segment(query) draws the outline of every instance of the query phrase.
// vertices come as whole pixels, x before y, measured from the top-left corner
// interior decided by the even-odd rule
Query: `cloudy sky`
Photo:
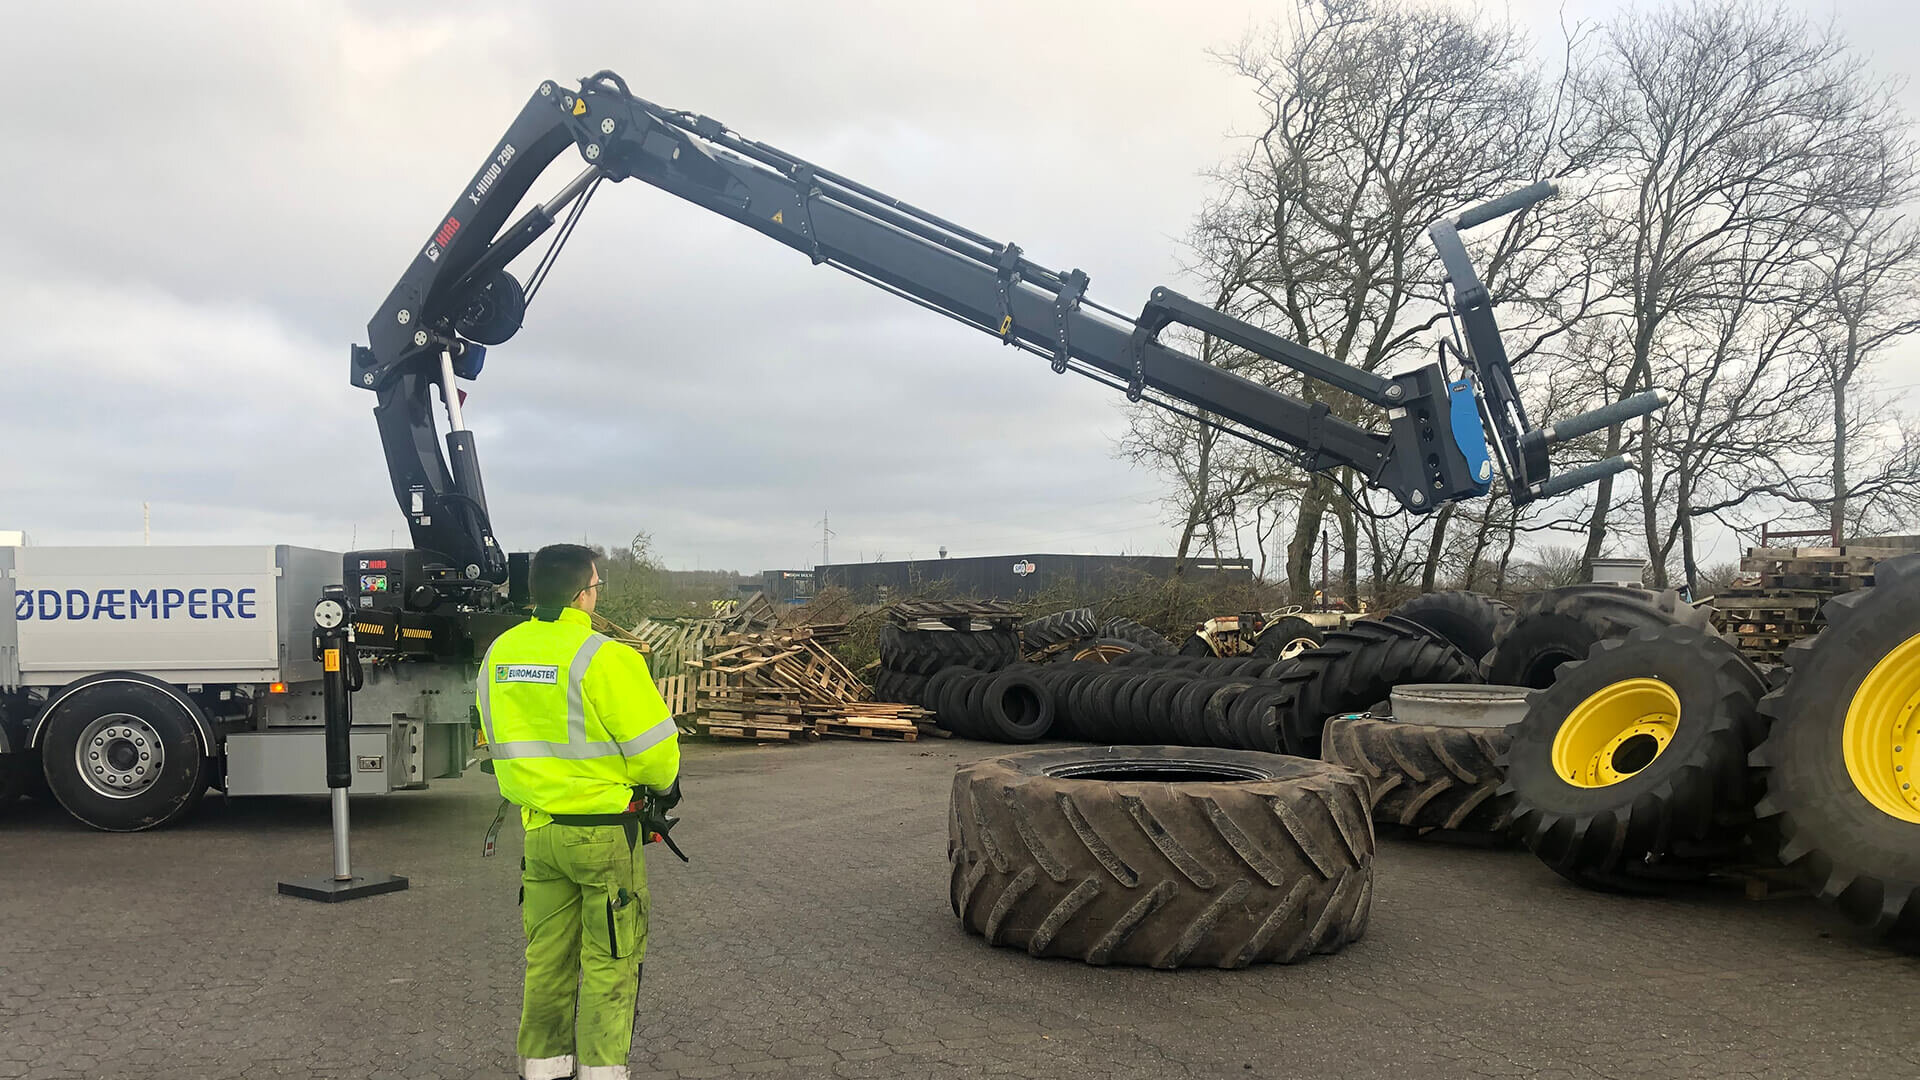
[[[139,543],[147,501],[154,543],[289,542],[339,549],[406,543],[371,416],[372,396],[346,384],[348,346],[537,83],[612,67],[644,98],[701,113],[1024,249],[1044,264],[1087,269],[1095,299],[1126,311],[1179,272],[1179,239],[1206,190],[1199,171],[1223,157],[1251,102],[1207,54],[1290,9],[1240,0],[962,3],[636,3],[311,3],[67,3],[12,7],[0,46],[0,200],[0,401],[5,403],[0,529],[25,528],[37,543]],[[822,515],[831,515],[834,560],[1029,551],[1168,551],[1158,479],[1114,459],[1123,417],[1112,393],[890,297],[633,181],[601,191],[518,338],[494,352],[468,400],[499,536],[513,550],[580,536],[613,546],[646,529],[671,567],[753,570],[818,562]],[[1920,71],[1920,21],[1896,0],[1806,5],[1830,16],[1891,75]],[[1515,4],[1514,16],[1550,37],[1559,4]],[[1569,3],[1570,18],[1604,16],[1613,4]]]

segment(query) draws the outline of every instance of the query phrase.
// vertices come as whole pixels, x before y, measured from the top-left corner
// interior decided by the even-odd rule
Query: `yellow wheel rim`
[[[1634,678],[1611,684],[1585,699],[1569,713],[1556,734],[1551,753],[1557,775],[1580,788],[1601,788],[1621,782],[1643,770],[1667,748],[1679,723],[1680,702],[1673,688],[1654,678]]]
[[[1920,635],[1913,636],[1883,657],[1865,677],[1849,705],[1842,732],[1844,760],[1855,787],[1876,808],[1897,819],[1920,824],[1920,788],[1915,776],[1920,764],[1920,686]]]
[[[1069,660],[1089,661],[1107,664],[1111,664],[1114,658],[1135,650],[1126,646],[1118,645],[1095,645],[1077,651],[1068,656]]]

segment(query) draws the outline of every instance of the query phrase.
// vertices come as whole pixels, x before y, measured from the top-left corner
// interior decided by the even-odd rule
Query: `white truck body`
[[[36,758],[68,687],[117,675],[154,680],[194,703],[204,751],[216,764],[212,784],[233,796],[325,793],[321,668],[312,655],[312,609],[324,586],[341,582],[341,554],[284,545],[243,546],[0,547],[0,578],[12,600],[0,610],[0,758],[11,756],[13,767],[42,768]],[[475,697],[470,664],[407,661],[365,665],[365,686],[353,696],[354,794],[371,794],[425,787],[428,780],[460,775],[472,746],[468,717]]]

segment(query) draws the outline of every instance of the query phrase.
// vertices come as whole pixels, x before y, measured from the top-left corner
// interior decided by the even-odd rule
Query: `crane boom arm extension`
[[[1192,406],[1295,449],[1309,469],[1348,467],[1416,513],[1487,492],[1493,465],[1523,460],[1517,432],[1504,354],[1488,387],[1500,400],[1483,402],[1467,379],[1449,384],[1437,364],[1386,377],[1355,368],[1160,287],[1134,319],[1085,300],[1086,274],[1049,269],[1027,258],[1017,245],[995,241],[767,145],[742,138],[711,118],[667,109],[631,95],[619,77],[603,71],[574,89],[543,82],[369,323],[369,345],[352,349],[351,381],[378,394],[376,413],[395,489],[418,548],[442,554],[471,578],[504,581],[505,559],[491,531],[473,440],[461,421],[455,377],[477,377],[486,345],[499,344],[518,329],[526,298],[505,269],[598,181],[635,178],[747,226],[819,263],[827,263],[1050,359],[1055,371],[1076,370],[1125,389],[1134,400],[1151,395]],[[1193,327],[1384,408],[1388,431],[1374,432],[1332,415],[1326,404],[1305,401],[1200,361],[1158,340],[1173,323]],[[561,193],[509,223],[508,216],[546,166],[572,145],[588,165]],[[450,422],[445,456],[437,445],[431,395],[440,387]],[[1473,326],[1492,326],[1481,289]],[[1504,444],[1491,459],[1484,433],[1491,428]],[[1527,455],[1544,480],[1544,449]]]

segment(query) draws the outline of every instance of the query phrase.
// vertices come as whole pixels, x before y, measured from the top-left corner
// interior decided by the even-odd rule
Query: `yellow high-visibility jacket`
[[[529,831],[550,823],[550,814],[604,814],[624,811],[636,786],[664,790],[677,778],[679,762],[676,727],[643,659],[634,649],[592,631],[587,613],[567,607],[555,621],[530,620],[503,633],[488,649],[478,677],[477,704],[502,797],[522,807],[523,826]]]

